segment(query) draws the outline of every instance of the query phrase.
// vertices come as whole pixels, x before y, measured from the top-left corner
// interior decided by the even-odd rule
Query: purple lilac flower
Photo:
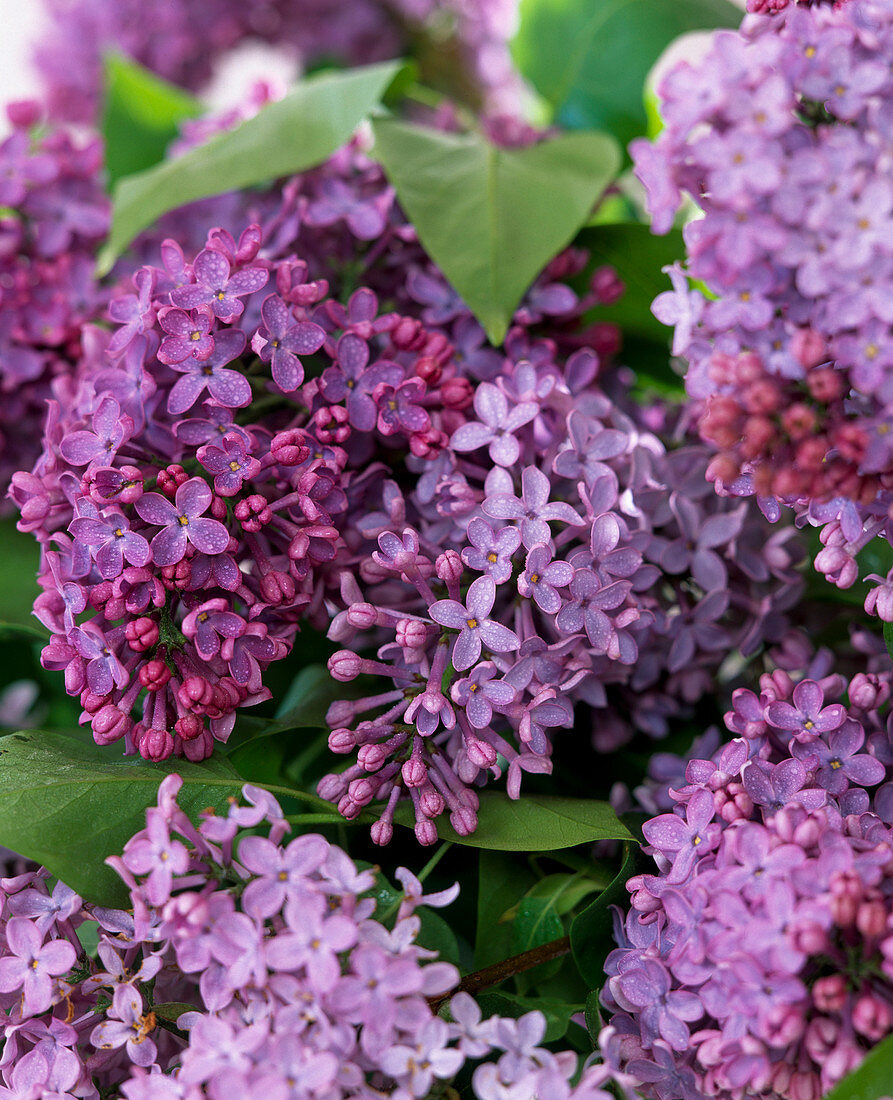
[[[485,521],[479,517],[474,517],[467,527],[467,538],[471,545],[463,549],[461,555],[463,561],[469,568],[490,575],[496,584],[503,584],[510,578],[512,571],[512,556],[521,544],[521,534],[516,527],[503,527],[497,532]]]
[[[0,960],[0,992],[7,993],[22,990],[23,1010],[29,1014],[36,1015],[45,1011],[62,995],[53,979],[65,973],[73,967],[77,955],[70,943],[55,939],[45,942],[42,934],[34,923],[21,917],[14,917],[6,924],[5,935],[8,952]]]
[[[191,408],[202,393],[207,388],[209,395],[220,404],[229,408],[247,407],[251,400],[251,389],[248,380],[236,370],[225,368],[227,364],[238,358],[245,348],[245,336],[239,331],[224,331],[216,336],[214,350],[206,360],[185,360],[171,365],[182,376],[170,391],[168,398],[168,411],[176,415],[181,414]]]
[[[271,362],[272,378],[284,393],[294,392],[304,380],[304,368],[298,356],[311,354],[319,350],[325,338],[325,332],[320,326],[307,322],[295,322],[282,299],[275,295],[270,295],[264,301],[261,309],[264,325],[253,338],[252,347],[264,362]]]
[[[238,299],[262,288],[268,281],[268,272],[261,268],[245,268],[232,275],[230,264],[225,255],[216,249],[206,248],[199,253],[193,264],[195,283],[176,287],[171,291],[171,299],[176,306],[188,310],[208,305],[216,317],[225,322],[231,322],[242,314],[245,305]]]
[[[498,622],[487,618],[495,602],[496,586],[491,576],[482,576],[472,582],[464,604],[452,599],[436,601],[429,610],[432,618],[441,625],[461,630],[453,651],[453,665],[459,672],[469,668],[480,658],[482,644],[497,654],[517,649],[520,643],[516,633]]]
[[[151,541],[152,558],[158,566],[174,565],[184,557],[189,543],[201,552],[212,555],[222,553],[228,545],[229,535],[223,524],[216,520],[202,517],[212,503],[213,493],[202,478],[191,478],[177,489],[174,503],[157,493],[144,494],[136,503],[136,509],[140,517],[148,523],[163,528]]]
[[[538,407],[533,402],[523,402],[510,409],[506,397],[494,384],[484,382],[478,386],[474,399],[474,408],[479,421],[472,421],[457,429],[451,440],[452,449],[462,452],[475,450],[488,444],[490,460],[503,467],[513,466],[518,460],[521,448],[514,434],[537,415]]]

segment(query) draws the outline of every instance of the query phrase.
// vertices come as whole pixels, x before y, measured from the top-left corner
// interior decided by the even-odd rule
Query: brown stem
[[[446,1000],[459,992],[467,992],[473,995],[483,990],[500,984],[508,978],[533,968],[538,965],[569,954],[571,949],[569,935],[529,950],[467,975],[454,987],[446,993],[428,1000],[429,1005],[435,1014]]]

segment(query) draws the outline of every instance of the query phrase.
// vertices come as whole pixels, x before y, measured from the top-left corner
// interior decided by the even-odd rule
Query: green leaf
[[[556,914],[563,916],[575,908],[585,897],[602,889],[602,885],[592,878],[579,874],[554,873],[546,876],[538,881],[528,892],[526,896],[532,898],[548,898]]]
[[[243,781],[225,756],[216,755],[198,765],[182,759],[157,765],[114,757],[114,750],[84,743],[62,735],[39,730],[0,737],[0,843],[41,864],[89,901],[109,905],[127,904],[128,892],[114,871],[102,862],[108,855],[119,854],[128,838],[145,825],[145,808],[155,803],[160,781],[174,771],[185,780],[178,801],[183,810],[193,818],[206,807],[225,813],[229,797],[240,795]],[[313,794],[268,786],[277,797],[289,796],[328,808],[328,804]]]
[[[48,634],[31,613],[34,601],[40,592],[36,578],[40,560],[40,547],[33,535],[18,531],[12,519],[3,519],[0,523],[0,558],[3,564],[3,584],[0,590],[0,620],[4,628],[26,627],[26,633],[36,636],[46,643]]]
[[[599,225],[582,230],[576,243],[590,253],[590,260],[583,276],[586,280],[595,268],[609,266],[616,270],[625,287],[624,293],[615,304],[595,308],[587,314],[587,321],[611,322],[619,326],[624,336],[635,336],[650,340],[667,349],[672,338],[672,329],[658,321],[651,311],[651,304],[660,293],[671,289],[669,278],[662,268],[685,258],[685,247],[681,231],[673,230],[663,236],[654,236],[647,225],[631,224]]]
[[[574,960],[581,975],[591,989],[599,989],[604,981],[604,961],[615,945],[612,937],[613,921],[610,907],[614,905],[624,906],[629,898],[624,884],[636,871],[640,861],[645,859],[637,843],[627,844],[623,866],[610,885],[585,909],[573,921],[570,932],[571,946]]]
[[[178,135],[180,123],[185,119],[199,115],[204,109],[200,102],[176,86],[168,83],[125,56],[111,52],[104,59],[105,95],[101,130],[105,147],[105,163],[110,186],[125,176],[148,169],[163,159],[168,145]]]
[[[564,934],[564,927],[560,918],[555,911],[553,900],[549,898],[533,897],[527,896],[519,902],[517,914],[513,923],[513,954],[518,954],[561,938]]]
[[[824,1100],[889,1100],[893,1086],[893,1036],[888,1036],[870,1051],[857,1069],[841,1081],[827,1096]]]
[[[423,906],[415,911],[420,921],[420,930],[416,942],[421,946],[429,950],[437,951],[440,959],[456,966],[460,965],[460,949],[456,935],[445,919],[431,909]]]
[[[346,698],[344,685],[335,681],[324,664],[310,664],[301,669],[284,696],[276,712],[275,721],[283,728],[325,727],[328,708],[336,700]]]
[[[889,657],[893,660],[893,623],[884,621],[883,626],[883,635]]]
[[[267,104],[259,113],[231,131],[217,135],[204,145],[173,159],[120,181],[115,189],[111,233],[98,261],[98,274],[105,274],[134,237],[164,213],[197,199],[253,186],[303,171],[322,162],[349,139],[361,121],[371,112],[401,68],[401,62],[389,62],[336,73],[327,72],[300,82],[284,99]]]
[[[426,250],[487,331],[492,343],[501,344],[520,299],[546,264],[571,241],[620,167],[620,151],[611,137],[596,133],[566,134],[524,149],[499,149],[479,135],[444,133],[388,119],[376,120],[374,155],[380,160]]]
[[[522,73],[554,108],[556,121],[570,129],[604,129],[624,144],[646,130],[647,120],[642,91],[649,71],[667,46],[681,34],[696,30],[739,26],[743,12],[727,0],[522,0],[520,29],[513,43],[513,54]]]
[[[588,1031],[594,1042],[597,1041],[600,1032],[604,1026],[604,1021],[602,1018],[598,991],[591,991],[587,996],[585,1007],[585,1018]]]
[[[570,1004],[556,999],[537,997],[528,998],[500,991],[482,993],[476,998],[484,1016],[497,1015],[516,1018],[534,1010],[542,1012],[546,1018],[546,1030],[543,1041],[549,1043],[563,1038],[569,1028],[572,1016],[582,1011],[585,1007],[580,1004]]]
[[[482,850],[479,859],[478,892],[474,963],[475,968],[483,968],[511,956],[512,928],[510,923],[502,923],[503,914],[516,904],[529,888],[535,876],[529,866],[516,857],[502,853]]]
[[[551,851],[606,839],[631,840],[631,835],[608,803],[584,799],[529,794],[518,800],[512,800],[505,794],[485,791],[480,796],[477,831],[467,836],[461,836],[445,823],[437,823],[440,838],[471,847],[520,852]],[[414,823],[414,810],[409,802],[399,804],[394,820],[400,824],[411,828]]]

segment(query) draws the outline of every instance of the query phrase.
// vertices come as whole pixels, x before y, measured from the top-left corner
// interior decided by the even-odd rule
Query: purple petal
[[[154,563],[160,567],[177,564],[185,556],[187,545],[186,529],[178,524],[172,524],[155,536],[151,543],[151,547]]]
[[[177,512],[173,504],[165,497],[160,494],[152,492],[141,496],[135,503],[135,508],[139,516],[148,523],[160,526],[166,526],[176,520]]]
[[[230,408],[238,408],[248,406],[251,401],[251,388],[247,379],[237,371],[225,369],[216,370],[208,383],[209,392],[220,404]]]
[[[217,520],[206,518],[198,518],[190,521],[185,529],[189,540],[201,552],[211,555],[222,553],[227,548],[229,541],[229,534],[225,526]]]

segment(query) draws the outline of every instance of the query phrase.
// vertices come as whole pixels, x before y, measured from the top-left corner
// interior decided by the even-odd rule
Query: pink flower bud
[[[179,736],[185,741],[189,741],[197,737],[202,733],[204,726],[200,717],[190,712],[178,719],[174,727]]]
[[[139,752],[144,759],[154,762],[159,762],[166,759],[172,754],[174,746],[173,738],[167,730],[161,730],[153,728],[145,729],[139,743]]]
[[[106,705],[94,714],[91,723],[94,739],[98,745],[106,745],[118,740],[126,734],[132,726],[132,720],[118,708],[113,705]]]
[[[359,765],[365,770],[369,772],[375,772],[384,764],[388,757],[388,751],[383,746],[376,744],[369,744],[361,747],[358,753],[357,760]]]
[[[412,619],[399,619],[396,624],[396,642],[405,649],[416,650],[425,648],[429,634],[429,629],[425,623]]]
[[[843,974],[835,974],[817,979],[813,987],[812,996],[815,1006],[822,1012],[830,1013],[843,1011],[847,998],[847,984]]]
[[[827,346],[822,336],[818,333],[810,329],[805,328],[797,330],[791,338],[790,349],[793,355],[806,370],[811,370],[824,362],[828,361],[829,356]]]
[[[426,819],[415,822],[414,830],[417,841],[424,846],[430,846],[437,842],[437,831],[435,826],[432,821]]]
[[[386,845],[391,841],[393,834],[393,828],[390,822],[381,820],[376,822],[371,826],[370,833],[372,841],[377,845],[382,846]]]
[[[266,603],[275,606],[283,604],[289,604],[294,600],[296,588],[294,581],[288,574],[275,570],[271,570],[262,577],[260,584],[261,593]]]
[[[469,760],[478,768],[484,769],[492,767],[497,762],[497,752],[491,744],[475,737],[465,737],[465,747]]]
[[[426,817],[431,818],[436,818],[444,811],[444,802],[443,798],[431,783],[427,783],[420,789],[419,798],[419,808]]]
[[[351,651],[341,649],[331,656],[326,664],[332,677],[341,682],[348,682],[356,678],[361,673],[362,662],[361,658]]]
[[[352,800],[349,795],[345,795],[338,803],[338,812],[347,820],[351,820],[357,817],[362,811],[363,805]]]
[[[404,783],[409,787],[419,787],[427,781],[427,769],[420,759],[416,758],[411,758],[404,763],[401,772]]]
[[[455,377],[445,381],[441,386],[439,391],[442,403],[446,408],[458,411],[464,410],[472,404],[474,397],[472,386],[467,379],[460,377]]]
[[[883,936],[886,928],[886,910],[883,902],[876,898],[862,902],[857,911],[855,923],[858,930],[865,938],[878,939]]]
[[[855,1002],[852,1013],[852,1022],[855,1030],[873,1042],[880,1041],[890,1030],[893,1023],[893,1014],[887,1002],[881,999],[872,992],[868,992],[858,997]]]
[[[138,676],[140,682],[149,692],[157,692],[167,684],[171,677],[171,673],[165,662],[159,659],[155,659],[148,662],[141,667]]]
[[[460,556],[455,550],[449,549],[438,556],[435,563],[435,570],[439,579],[450,585],[457,585],[464,571],[464,567]]]
[[[270,447],[270,452],[276,463],[285,466],[299,465],[309,457],[310,450],[305,441],[305,436],[300,430],[292,429],[278,433],[273,437]]]
[[[317,794],[322,798],[328,801],[334,801],[342,796],[347,791],[347,781],[340,775],[330,773],[322,778],[317,785]]]
[[[350,752],[356,747],[356,737],[352,730],[345,728],[336,728],[331,731],[328,738],[328,746],[331,751],[336,753],[343,754]]]
[[[124,632],[130,648],[136,652],[144,652],[157,644],[159,636],[159,629],[157,623],[150,618],[145,616],[128,622]]]
[[[461,807],[453,812],[450,816],[450,821],[452,826],[457,833],[464,836],[471,835],[477,827],[477,816],[474,811],[466,807]]]
[[[360,629],[367,630],[379,624],[379,614],[376,608],[372,605],[368,603],[353,603],[347,611],[347,619],[351,626]]]
[[[190,740],[182,742],[182,750],[185,757],[194,764],[209,758],[213,752],[214,740],[208,730],[203,729],[200,735]]]

